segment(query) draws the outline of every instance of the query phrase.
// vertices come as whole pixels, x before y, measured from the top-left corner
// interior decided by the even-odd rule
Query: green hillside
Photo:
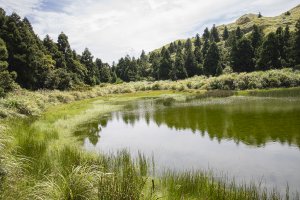
[[[300,17],[300,3],[299,5],[292,9],[283,13],[280,15],[272,17],[263,16],[260,18],[258,18],[258,14],[249,13],[244,15],[239,18],[234,22],[226,25],[224,24],[220,25],[216,27],[221,34],[224,31],[224,27],[227,26],[229,32],[234,31],[235,31],[238,26],[240,27],[243,32],[247,34],[247,33],[251,32],[253,25],[256,25],[263,30],[264,34],[267,34],[271,32],[275,32],[278,27],[285,27],[286,25],[290,26],[290,30],[293,31],[295,30],[294,25]],[[187,39],[180,39],[175,41],[176,43],[180,40],[182,42],[186,42]],[[160,51],[163,47],[160,48],[155,50],[153,51],[155,52]],[[166,44],[168,45],[164,45],[164,47],[168,48],[170,44]],[[195,37],[194,37],[190,39],[192,39],[193,42],[195,39]],[[202,34],[199,33],[201,36]]]
[[[244,15],[231,24],[211,27],[205,29],[204,34],[200,33],[195,37],[185,40],[178,40],[151,52],[147,55],[144,51],[138,58],[127,56],[119,59],[117,63],[111,66],[100,59],[94,57],[87,47],[80,55],[71,47],[67,35],[62,32],[54,40],[47,35],[44,39],[40,39],[35,32],[30,22],[26,17],[22,19],[17,13],[8,14],[0,7],[0,97],[5,95],[10,91],[19,86],[30,90],[47,89],[57,89],[61,90],[80,89],[102,83],[130,82],[146,80],[150,81],[159,80],[180,80],[197,76],[217,76],[234,72],[238,73],[288,68],[295,70],[300,70],[300,5],[278,16],[274,17],[265,17],[260,15],[250,14]]]

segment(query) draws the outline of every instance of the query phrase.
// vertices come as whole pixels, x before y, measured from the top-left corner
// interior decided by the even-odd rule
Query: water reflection
[[[96,119],[78,128],[76,134],[80,136],[84,142],[84,146],[89,150],[107,152],[115,151],[125,148],[129,149],[134,156],[139,150],[148,156],[154,155],[158,169],[169,168],[176,170],[205,169],[211,168],[216,171],[225,172],[241,181],[260,180],[264,178],[268,187],[276,186],[283,191],[288,181],[292,190],[300,189],[300,175],[299,171],[300,161],[300,105],[298,100],[250,98],[231,97],[222,99],[204,100],[181,103],[167,103],[147,100],[128,104],[125,110],[113,113],[104,117],[102,116],[100,121]]]
[[[249,98],[245,99],[239,98],[230,98],[226,100],[214,100],[213,102],[197,101],[190,103],[175,105],[171,106],[160,101],[141,101],[126,105],[126,111],[116,112],[108,116],[102,117],[100,121],[97,119],[86,124],[77,131],[77,135],[82,135],[89,138],[92,144],[97,144],[101,127],[104,128],[113,118],[122,119],[125,124],[129,124],[133,126],[143,120],[148,124],[152,121],[158,126],[165,125],[170,128],[178,131],[183,130],[189,130],[193,132],[199,131],[203,137],[206,132],[211,139],[215,138],[220,142],[225,139],[233,140],[237,145],[241,142],[248,145],[257,146],[263,146],[269,141],[284,143],[300,147],[300,101],[288,101],[280,99],[267,99]]]

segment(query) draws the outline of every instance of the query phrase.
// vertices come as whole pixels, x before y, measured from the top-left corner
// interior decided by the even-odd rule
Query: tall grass
[[[251,96],[266,97],[299,97],[300,97],[300,89],[298,88],[288,88],[286,89],[280,89],[262,90],[258,90],[250,91],[247,93]]]
[[[132,158],[130,154],[126,151],[121,151],[114,154],[97,154],[84,151],[76,145],[56,146],[49,145],[55,138],[41,136],[47,133],[39,129],[35,128],[29,123],[21,122],[14,126],[13,137],[14,145],[11,144],[10,161],[5,164],[8,171],[5,178],[1,178],[0,199],[44,199],[83,200],[89,199],[110,200],[163,199],[171,200],[182,199],[232,199],[236,200],[241,199],[279,199],[290,198],[290,194],[281,194],[275,190],[269,191],[255,184],[238,184],[233,180],[229,181],[226,176],[215,178],[213,172],[208,173],[199,171],[188,171],[183,173],[168,171],[159,176],[154,177],[149,174],[154,167],[150,159],[148,159],[140,152],[136,158]]]
[[[8,129],[0,128],[0,199],[6,200],[25,199],[63,199],[70,200],[93,199],[107,200],[164,199],[282,199],[291,199],[289,192],[280,195],[276,190],[268,191],[258,185],[252,184],[240,185],[225,178],[215,178],[213,173],[193,171],[183,173],[167,172],[160,176],[155,176],[155,166],[154,159],[148,159],[140,152],[136,158],[132,158],[128,152],[124,151],[113,154],[97,154],[85,151],[77,144],[76,139],[65,133],[73,131],[81,124],[91,117],[109,111],[113,107],[104,107],[100,101],[105,103],[105,98],[95,101],[87,106],[85,101],[54,108],[50,113],[44,115],[40,118],[20,118],[29,115],[37,115],[50,106],[92,97],[114,93],[131,92],[143,90],[163,89],[179,89],[183,87],[187,90],[192,90],[204,88],[208,88],[209,81],[216,78],[194,77],[194,78],[178,82],[162,81],[151,83],[146,82],[126,83],[119,85],[109,85],[102,87],[96,87],[88,91],[76,92],[72,91],[68,92],[50,91],[29,92],[21,90],[11,94],[5,99],[0,100],[1,116],[9,117],[6,121]],[[231,96],[236,92],[220,90],[209,90],[208,92],[200,91],[197,98]],[[174,102],[174,98],[166,98],[162,100],[165,105],[170,105]],[[288,73],[283,70],[263,73]],[[262,95],[254,92],[250,95]],[[90,105],[95,110],[88,110]],[[296,193],[294,199],[299,199]],[[241,77],[245,75],[232,75]],[[156,94],[166,93],[163,91]],[[119,96],[114,99],[120,100]],[[299,76],[298,72],[294,74]]]
[[[162,176],[161,180],[162,186],[164,190],[164,195],[166,199],[174,200],[189,199],[206,199],[217,200],[221,199],[232,200],[236,200],[245,199],[250,200],[273,199],[271,200],[289,199],[289,193],[288,186],[285,196],[277,191],[275,190],[268,191],[267,189],[263,187],[259,184],[252,183],[248,184],[238,184],[233,180],[229,180],[226,176],[215,178],[211,173],[201,172],[193,172],[189,171],[183,173],[167,172]],[[299,199],[298,195],[294,195],[294,199]]]
[[[161,81],[149,82],[145,81],[116,84],[104,84],[83,90],[73,91],[47,91],[43,90],[32,92],[20,89],[11,93],[4,99],[0,99],[0,118],[5,118],[11,116],[38,115],[50,106],[86,99],[102,96],[107,96],[113,94],[134,93],[138,91],[153,91],[160,90],[192,92],[207,90],[236,90],[259,89],[285,87],[283,88],[300,86],[300,71],[294,71],[291,69],[283,69],[279,70],[262,71],[247,73],[239,73],[225,74],[218,77],[194,76],[196,77],[178,81]]]

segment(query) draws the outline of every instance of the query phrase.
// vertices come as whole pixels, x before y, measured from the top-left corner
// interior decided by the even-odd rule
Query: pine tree
[[[211,30],[210,37],[211,37],[211,41],[213,41],[217,43],[220,42],[219,34],[217,29],[215,25],[216,24],[214,24]]]
[[[202,53],[200,47],[195,47],[194,53],[196,60],[198,64],[202,64],[203,60]]]
[[[34,89],[43,88],[48,74],[52,67],[48,65],[47,66],[49,58],[44,54],[45,49],[41,49],[42,44],[38,37],[34,34],[31,26],[28,20],[21,20],[20,16],[15,13],[11,15],[6,17],[5,21],[0,32],[2,37],[5,41],[7,45],[8,55],[8,64],[9,62],[8,71],[15,71],[18,75],[16,79],[17,83],[21,85],[22,87],[30,89]],[[45,60],[47,64],[44,64]]]
[[[184,79],[188,77],[188,75],[185,66],[183,55],[181,51],[177,51],[176,55],[175,62],[169,74],[169,77],[173,80]]]
[[[280,57],[280,59],[285,60],[286,60],[286,54],[285,56],[286,51],[284,41],[284,35],[282,27],[278,27],[276,31],[277,42],[277,46],[279,51]]]
[[[204,59],[206,55],[209,48],[209,42],[207,38],[204,42],[203,46],[201,52],[202,50],[202,56]]]
[[[233,37],[232,40],[230,50],[230,64],[232,68],[232,70],[237,71],[239,70],[237,68],[239,67],[238,54],[237,42],[236,37]]]
[[[263,17],[261,13],[261,11],[260,13],[259,11],[258,18],[262,18]]]
[[[170,43],[169,47],[168,48],[169,52],[172,54],[176,52],[175,45],[172,43],[174,42]]]
[[[229,37],[229,33],[227,27],[227,26],[224,27],[223,36],[222,34],[223,40],[225,40],[226,41]]]
[[[138,70],[137,60],[133,57],[131,60],[131,62],[130,62],[128,67],[126,69],[125,73],[127,74],[128,80],[129,81],[136,81],[140,79],[138,72],[137,74]]]
[[[62,32],[61,33],[58,37],[58,39],[57,43],[59,51],[63,52],[65,55],[70,49],[70,45],[68,41],[68,37]]]
[[[188,50],[187,48],[186,56],[185,65],[188,76],[191,77],[197,74],[197,63],[194,53],[190,47]]]
[[[160,79],[159,74],[160,62],[161,58],[160,54],[156,52],[152,52],[149,57],[149,61],[151,65],[152,71],[151,69],[152,76],[155,80],[159,80]],[[178,50],[176,51],[181,51],[181,46],[178,45]],[[179,44],[180,40],[178,43]]]
[[[261,51],[260,56],[257,62],[257,68],[263,70],[273,69],[280,68],[281,66],[280,57],[280,53],[278,49],[276,34],[272,32],[272,33],[269,34],[263,43]]]
[[[6,14],[4,10],[0,7],[0,35],[3,33],[1,33],[3,29],[3,27],[5,24],[6,18]]]
[[[220,70],[220,55],[218,47],[216,43],[214,42],[212,42],[209,48],[205,58],[203,67],[204,69],[204,73],[207,75],[212,75],[214,76],[218,74]]]
[[[290,38],[291,34],[290,36],[290,30],[288,25],[286,25],[283,35],[284,39],[284,42],[285,46],[289,46],[290,44]]]
[[[237,41],[236,47],[233,47],[232,50],[231,59],[232,57],[232,67],[235,72],[249,72],[254,71],[254,51],[250,40],[245,37],[241,38],[243,39]]]
[[[292,59],[293,55],[292,57],[292,51],[291,40],[290,42],[291,37],[290,33],[289,26],[287,25],[284,30],[283,37],[284,44],[285,50],[285,54],[286,58],[285,59],[285,63],[283,63],[284,67],[291,67],[292,63],[293,63]]]
[[[192,45],[193,47],[192,42],[190,38],[188,38],[185,44],[185,48],[187,52],[188,51],[192,50]]]
[[[138,73],[140,76],[144,78],[149,76],[151,72],[150,66],[149,64],[148,57],[143,49],[139,59],[138,60]],[[173,44],[172,42],[171,44]]]
[[[295,27],[296,27],[295,35],[294,50],[295,63],[297,66],[298,69],[300,66],[299,67],[300,63],[300,18],[297,22]]]
[[[8,69],[8,65],[7,61],[8,57],[8,54],[5,43],[0,37],[0,97],[6,96],[5,95],[6,93],[10,91],[14,88],[14,81],[16,77],[16,73],[14,72],[9,72]]]
[[[63,53],[58,50],[58,45],[54,43],[54,41],[49,37],[51,36],[47,35],[46,36],[43,41],[43,44],[46,49],[48,52],[56,62],[56,64],[55,62],[57,68],[63,68],[67,69],[66,64],[65,58]]]
[[[243,36],[243,34],[239,26],[238,26],[235,32],[236,37],[238,40],[242,38]]]
[[[255,50],[261,45],[262,39],[263,35],[262,37],[262,33],[261,31],[257,25],[253,25],[253,29],[251,35],[251,40],[252,46],[254,49]]]
[[[194,43],[195,47],[199,47],[201,50],[201,39],[199,35],[200,34],[196,34],[195,42]]]
[[[80,61],[82,64],[86,66],[87,70],[87,75],[85,79],[85,83],[86,83],[93,86],[94,85],[98,84],[100,82],[98,77],[99,73],[95,64],[93,61],[93,57],[91,53],[88,48],[85,48],[85,49],[82,54]]]
[[[97,75],[99,78],[101,83],[108,83],[112,81],[112,74],[110,69],[108,65],[103,63],[101,59],[97,58],[96,59],[95,64],[98,70],[97,70],[99,74]]]
[[[177,44],[177,48],[179,48],[176,50],[181,49],[182,51],[183,45],[181,41],[180,39]]]
[[[158,75],[159,73],[159,79],[165,80],[169,78],[169,74],[172,68],[172,62],[170,54],[168,50],[164,47],[163,48],[161,52],[161,55],[162,57],[159,67]]]
[[[210,38],[210,33],[208,28],[206,27],[203,34],[203,39],[205,40],[209,40]]]

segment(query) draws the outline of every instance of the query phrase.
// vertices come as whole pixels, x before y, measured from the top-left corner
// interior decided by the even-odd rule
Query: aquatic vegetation
[[[78,127],[91,119],[95,118],[123,107],[119,103],[146,97],[159,97],[166,92],[140,93],[133,95],[128,94],[107,96],[95,99],[86,100],[60,105],[65,100],[58,100],[53,93],[40,91],[36,93],[24,92],[24,97],[22,101],[31,102],[33,108],[37,108],[39,115],[45,108],[49,108],[38,118],[20,118],[21,114],[17,111],[8,118],[0,122],[7,128],[2,128],[0,134],[0,148],[1,152],[0,165],[0,199],[68,199],[72,200],[83,199],[160,199],[253,199],[283,199],[283,195],[289,196],[290,194],[280,194],[276,190],[268,191],[257,184],[239,184],[232,180],[228,181],[225,177],[216,176],[216,174],[196,171],[181,173],[168,171],[160,175],[155,175],[155,164],[151,158],[147,158],[141,153],[135,159],[126,151],[118,152],[114,154],[94,153],[83,150],[77,137],[72,134]],[[12,110],[18,109],[15,103],[8,103],[13,101],[12,95],[6,99],[1,99],[2,105],[10,105]],[[176,103],[176,95],[170,92],[170,96],[163,96],[167,108],[170,103]],[[233,93],[213,91],[211,96],[227,96]],[[73,98],[66,101],[74,101],[78,99],[79,92]],[[298,199],[297,194],[291,194],[291,198]],[[65,94],[58,92],[59,95]],[[53,107],[50,105],[58,105]]]

